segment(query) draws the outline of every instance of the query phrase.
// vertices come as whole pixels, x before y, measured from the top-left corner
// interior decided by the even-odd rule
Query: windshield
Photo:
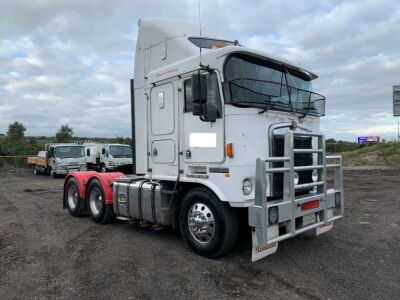
[[[277,65],[267,61],[258,60],[244,55],[236,55],[228,59],[225,66],[225,74],[229,89],[231,104],[240,107],[254,107],[262,109],[263,112],[270,109],[274,110],[291,111],[304,115],[308,114],[316,116],[323,116],[325,109],[325,97],[314,92],[311,80],[306,74],[295,70],[286,68],[284,65]]]
[[[131,158],[132,156],[132,151],[130,146],[110,146],[109,148],[110,152],[110,156],[111,155],[115,158]]]
[[[55,148],[55,157],[63,159],[64,158],[76,158],[83,157],[84,155],[84,147],[80,146],[59,146]]]

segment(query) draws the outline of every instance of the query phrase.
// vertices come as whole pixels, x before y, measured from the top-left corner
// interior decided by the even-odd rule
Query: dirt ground
[[[254,298],[275,299],[400,299],[400,170],[345,170],[345,219],[338,221],[331,232],[311,240],[301,236],[280,243],[276,254],[255,263],[250,262],[251,250],[250,238],[241,236],[233,252],[221,259],[211,260],[193,254],[185,244],[176,230],[153,231],[117,221],[109,225],[96,225],[89,217],[73,218],[63,209],[61,200],[63,179],[53,179],[43,176],[35,176],[25,171],[0,171],[0,299],[208,299]]]

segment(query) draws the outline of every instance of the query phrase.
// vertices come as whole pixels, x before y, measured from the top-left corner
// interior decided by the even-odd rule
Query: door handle
[[[191,158],[191,151],[190,150],[186,150],[186,158]]]
[[[157,156],[158,153],[157,148],[153,148],[152,153],[153,156]]]

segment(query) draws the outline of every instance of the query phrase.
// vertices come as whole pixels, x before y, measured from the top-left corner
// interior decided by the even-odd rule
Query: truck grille
[[[283,173],[275,173],[271,174],[272,178],[272,199],[282,197],[283,193]],[[273,143],[272,156],[279,157],[284,157],[284,135],[275,135]],[[307,166],[313,164],[313,155],[310,153],[294,153],[294,166]],[[295,137],[294,142],[294,148],[301,149],[312,149],[312,137]],[[312,182],[312,170],[298,171],[299,179],[299,184],[309,183]],[[296,195],[308,193],[311,190],[309,189],[300,190],[296,191]],[[274,162],[272,167],[283,167],[283,162]]]

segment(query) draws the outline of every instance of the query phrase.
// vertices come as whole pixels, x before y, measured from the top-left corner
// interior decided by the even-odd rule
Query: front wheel
[[[197,188],[185,194],[179,213],[179,220],[180,230],[183,238],[193,250],[197,254],[211,258],[217,258],[227,253],[233,246],[237,238],[238,232],[238,218],[235,210],[231,208],[228,204],[221,202],[212,192],[205,188]]]
[[[102,224],[106,224],[112,222],[115,216],[112,205],[107,205],[105,201],[105,196],[103,188],[99,180],[95,179],[90,182],[88,187],[87,198],[90,215],[94,222]]]

